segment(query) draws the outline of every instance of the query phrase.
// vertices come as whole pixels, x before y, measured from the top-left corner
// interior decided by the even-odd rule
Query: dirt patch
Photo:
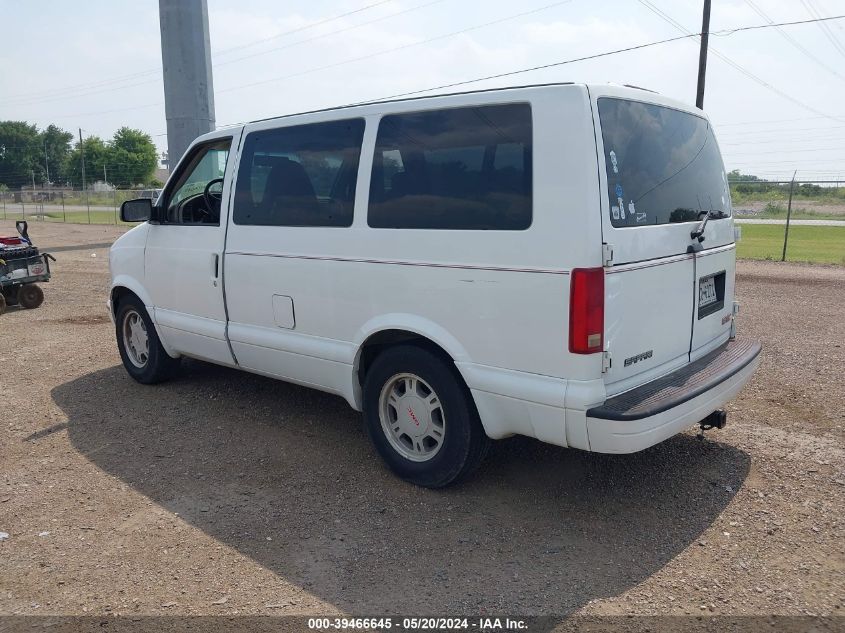
[[[85,315],[78,315],[59,318],[51,320],[50,322],[55,323],[74,325],[98,325],[104,323],[110,322],[109,317],[105,314],[89,314]]]
[[[765,359],[753,382],[730,404],[728,428],[700,441],[691,431],[634,456],[606,456],[561,449],[518,437],[498,443],[478,474],[464,485],[439,492],[418,489],[396,479],[381,466],[356,415],[337,397],[198,362],[186,362],[176,381],[150,388],[133,383],[121,368],[105,306],[109,275],[105,248],[62,252],[40,309],[0,315],[0,364],[3,368],[4,414],[0,436],[0,530],[10,535],[0,543],[0,614],[373,614],[377,613],[646,614],[842,614],[845,597],[845,454],[842,443],[845,421],[841,369],[845,364],[845,269],[758,262],[739,263],[740,336],[763,340]],[[103,243],[98,231],[32,223],[36,242],[59,246]]]

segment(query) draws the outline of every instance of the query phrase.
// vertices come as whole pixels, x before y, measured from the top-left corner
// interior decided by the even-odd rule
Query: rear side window
[[[730,198],[723,164],[711,127],[705,118],[666,107],[613,98],[598,98],[598,105],[604,148],[612,226],[617,227],[656,225],[694,221],[708,211],[713,219],[730,215]]]
[[[368,226],[379,228],[446,229],[459,230],[521,230],[530,227],[532,216],[532,125],[530,104],[509,104],[461,108],[385,116],[380,121],[374,154],[368,215]]]
[[[258,131],[248,134],[245,141],[236,186],[233,219],[237,225],[349,227],[352,223],[357,174],[364,129],[364,119],[354,119]]]

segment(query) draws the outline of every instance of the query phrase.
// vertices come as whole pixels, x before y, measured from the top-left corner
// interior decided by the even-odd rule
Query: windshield
[[[723,163],[710,125],[704,118],[666,107],[615,98],[599,98],[598,105],[603,140],[612,225],[616,228],[697,221],[708,211],[711,218],[729,217],[731,209],[730,197]]]

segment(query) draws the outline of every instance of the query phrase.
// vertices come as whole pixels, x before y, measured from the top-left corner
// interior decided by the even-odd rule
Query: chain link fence
[[[821,180],[770,181],[758,180],[737,180],[730,183],[735,218],[742,230],[739,248],[740,257],[781,261],[808,261],[845,264],[845,182]],[[138,189],[95,191],[84,191],[67,189],[0,191],[0,219],[91,224],[121,224],[119,217],[120,205],[126,200],[143,197],[157,199],[160,189]]]
[[[730,186],[735,219],[743,229],[739,252],[747,257],[780,261],[806,261],[845,264],[845,183],[840,181],[816,180],[762,181],[764,180],[746,180],[731,181]]]
[[[139,189],[96,191],[63,190],[28,190],[16,192],[10,191],[0,192],[0,217],[5,220],[18,220],[94,224],[122,224],[119,218],[120,205],[127,200],[144,197],[155,199],[160,191],[156,189]]]

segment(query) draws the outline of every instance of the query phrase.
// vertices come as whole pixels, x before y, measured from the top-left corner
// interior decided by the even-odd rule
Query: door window
[[[181,170],[176,182],[165,202],[165,223],[177,224],[219,225],[222,199],[222,185],[231,143],[231,139],[223,139],[197,148]]]
[[[237,180],[233,217],[235,225],[348,227],[352,225],[358,167],[365,124],[364,119],[350,119],[251,132],[246,138]]]

